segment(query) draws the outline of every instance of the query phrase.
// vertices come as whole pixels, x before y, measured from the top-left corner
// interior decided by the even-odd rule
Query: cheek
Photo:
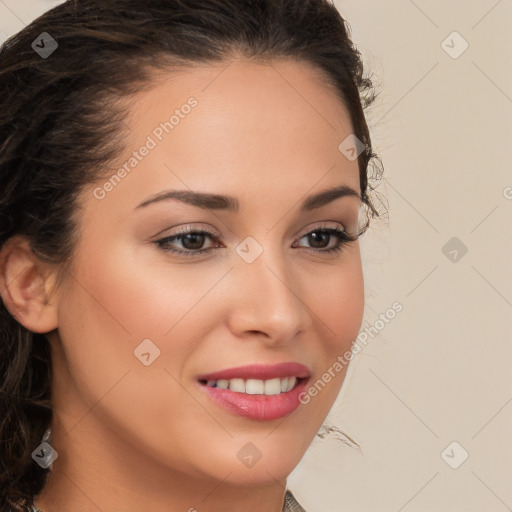
[[[316,380],[311,381],[305,400],[307,410],[319,419],[318,427],[336,399],[345,378],[352,355],[344,356],[349,352],[360,331],[364,312],[364,279],[358,245],[350,247],[350,252],[339,266],[334,267],[320,277],[315,288],[313,283],[309,279],[310,299],[307,303],[310,307],[316,323],[314,328],[319,336],[319,341],[314,356],[318,364],[315,369]],[[321,294],[318,288],[319,284],[323,284]]]
[[[142,373],[150,369],[159,368],[161,373],[167,367],[178,380],[186,369],[187,360],[194,350],[194,338],[199,340],[209,332],[211,326],[219,317],[214,309],[215,305],[207,296],[208,292],[223,275],[225,270],[195,266],[170,266],[164,257],[153,257],[150,262],[146,256],[150,251],[128,250],[124,247],[84,241],[70,284],[63,299],[59,319],[59,330],[71,374],[87,386],[94,386],[96,394],[109,388],[128,370]],[[160,355],[151,366],[145,366],[134,353],[143,341],[149,339],[154,345],[149,344],[151,361],[156,353]],[[98,247],[107,248],[100,251]]]
[[[308,281],[311,292],[309,303],[319,325],[325,334],[323,338],[324,344],[324,352],[332,356],[334,352],[338,355],[348,349],[356,338],[361,326],[364,310],[364,285],[362,269],[358,248],[351,248],[351,254],[338,267],[334,267],[323,276],[322,281],[318,280],[316,286],[312,280]],[[318,288],[322,283],[322,289]]]
[[[64,387],[72,389],[74,394],[63,407],[78,419],[86,417],[79,427],[85,429],[98,421],[102,425],[107,425],[133,442],[143,442],[145,451],[159,458],[158,450],[169,451],[151,441],[145,432],[157,433],[155,439],[177,438],[192,427],[205,423],[205,414],[188,393],[184,393],[180,383],[182,371],[186,371],[188,358],[194,348],[189,339],[201,331],[201,325],[185,321],[187,312],[212,285],[207,283],[192,286],[191,273],[173,270],[171,278],[163,280],[164,268],[146,267],[134,263],[126,253],[120,258],[116,257],[116,252],[114,248],[101,253],[83,252],[74,275],[64,293],[59,318],[59,332],[65,358],[57,363],[67,367],[67,372],[56,366],[55,372],[70,376]],[[133,352],[146,339],[150,339],[160,351],[160,355],[147,367]],[[178,445],[173,448],[176,458],[184,457]],[[189,414],[177,416],[175,410],[188,410]],[[207,308],[203,308],[201,317],[206,323]],[[153,361],[154,349],[150,347],[150,357]]]
[[[83,299],[89,304],[85,312],[97,324],[99,330],[130,338],[133,342],[147,338],[161,338],[169,334],[197,305],[216,281],[222,276],[222,272],[207,267],[170,265],[163,254],[156,258],[150,249],[143,247],[127,250],[126,246],[122,247],[113,245],[107,251],[97,254],[91,251],[88,255],[84,254],[78,279],[86,285],[89,297]],[[109,338],[115,340],[116,336]]]

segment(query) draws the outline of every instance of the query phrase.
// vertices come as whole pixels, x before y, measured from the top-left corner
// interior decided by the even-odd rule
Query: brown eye
[[[313,248],[325,248],[330,240],[333,234],[318,230],[310,233],[307,236],[310,243]]]
[[[202,248],[206,238],[204,234],[200,233],[191,233],[180,237],[184,248],[191,250],[197,250]]]
[[[309,249],[313,249],[317,252],[331,253],[333,251],[342,251],[343,246],[352,241],[356,241],[358,237],[350,234],[338,228],[316,228],[303,236],[301,239],[306,239],[310,245]],[[333,237],[336,243],[333,247],[327,248]]]
[[[216,234],[203,230],[194,230],[187,228],[174,235],[163,238],[154,242],[159,248],[165,252],[173,253],[188,256],[193,256],[211,251],[216,247],[203,248],[205,242],[209,239],[213,242],[218,242],[218,237]],[[176,248],[178,243],[181,243],[181,247]]]

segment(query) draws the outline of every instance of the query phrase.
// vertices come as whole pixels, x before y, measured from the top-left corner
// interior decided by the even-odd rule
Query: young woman
[[[0,505],[2,510],[134,512],[138,511],[259,512],[302,511],[286,482],[323,423],[344,381],[351,347],[361,327],[364,305],[362,266],[358,239],[377,213],[370,198],[369,168],[376,160],[363,110],[375,97],[343,19],[329,0],[74,0],[58,5],[5,42],[0,55],[0,350]]]

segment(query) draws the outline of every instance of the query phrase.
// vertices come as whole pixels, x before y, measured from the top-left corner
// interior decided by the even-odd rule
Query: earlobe
[[[29,241],[25,237],[16,236],[11,238],[5,243],[0,252],[0,293],[6,307],[13,317],[22,325],[29,330],[36,333],[48,333],[58,327],[57,302],[55,297],[50,298],[48,291],[54,275],[49,270],[48,265],[40,260],[31,250]]]

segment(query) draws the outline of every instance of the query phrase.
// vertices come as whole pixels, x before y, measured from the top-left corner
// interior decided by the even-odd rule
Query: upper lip
[[[215,380],[228,380],[238,378],[246,380],[251,379],[268,380],[276,378],[293,377],[304,378],[309,377],[310,373],[308,367],[302,364],[293,362],[287,362],[271,365],[259,364],[255,364],[231,368],[211,373],[198,376],[198,380],[212,381]]]

